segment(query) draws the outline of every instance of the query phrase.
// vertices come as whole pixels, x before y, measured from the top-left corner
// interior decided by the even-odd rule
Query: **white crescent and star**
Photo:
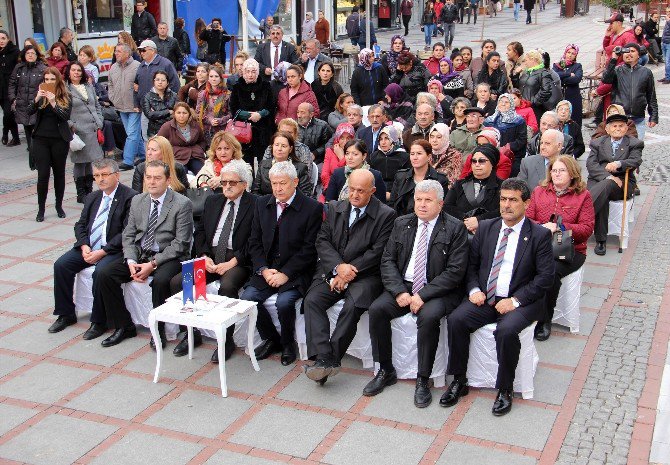
[[[196,272],[196,279],[200,279],[204,277],[204,271],[202,269],[198,269]]]

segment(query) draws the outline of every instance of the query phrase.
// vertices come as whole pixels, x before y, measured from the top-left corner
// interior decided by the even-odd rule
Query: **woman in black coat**
[[[536,50],[530,50],[524,54],[523,62],[525,69],[521,74],[519,81],[522,98],[530,102],[537,121],[540,122],[542,114],[547,110],[546,106],[550,101],[552,97],[552,92],[553,80],[549,71],[544,68],[544,59],[541,53]]]
[[[395,177],[389,201],[389,205],[396,211],[399,216],[414,212],[414,191],[416,184],[424,180],[436,180],[442,185],[445,195],[449,189],[447,177],[437,172],[430,164],[432,156],[432,146],[425,139],[418,139],[411,144],[409,156],[411,167],[406,169],[399,170]]]
[[[557,73],[560,78],[564,93],[564,98],[570,102],[572,106],[572,119],[577,125],[581,132],[583,107],[582,100],[582,96],[580,90],[580,83],[583,77],[583,72],[582,65],[576,61],[579,50],[578,46],[574,44],[570,44],[566,48],[562,58],[559,62],[553,64],[553,70]]]
[[[0,106],[3,112],[3,117],[2,144],[10,147],[20,145],[18,130],[18,126],[11,108],[11,102],[9,98],[9,83],[11,75],[18,62],[19,54],[19,50],[9,38],[8,34],[5,30],[0,30]],[[8,136],[11,131],[12,136],[12,140],[8,142]]]
[[[291,134],[279,131],[273,135],[270,142],[271,144],[272,158],[260,160],[256,174],[251,187],[251,192],[259,196],[272,194],[272,188],[269,173],[274,163],[286,161],[290,161],[294,166],[297,172],[299,182],[298,189],[304,194],[309,197],[313,197],[315,186],[309,176],[309,171],[307,165],[299,161],[295,153],[295,140]]]
[[[322,62],[318,68],[318,78],[314,79],[311,85],[312,90],[316,96],[319,107],[319,119],[328,122],[328,117],[331,112],[335,111],[335,105],[339,96],[344,92],[339,82],[335,81],[333,64],[330,62]]]
[[[493,99],[497,99],[498,96],[506,92],[508,87],[508,78],[503,66],[501,70],[501,61],[500,54],[495,51],[488,53],[485,63],[480,72],[476,77],[476,85],[484,82],[490,84],[490,91]]]
[[[390,82],[400,85],[405,91],[408,97],[414,102],[419,92],[426,92],[428,83],[432,79],[432,75],[428,70],[424,64],[409,51],[403,50],[398,57],[398,64],[395,73],[390,77]]]
[[[177,102],[177,95],[168,85],[169,80],[166,71],[158,71],[154,73],[153,80],[154,86],[144,97],[141,103],[143,112],[148,120],[147,137],[151,137],[157,133],[163,124],[170,120],[172,116],[171,112],[174,106]]]
[[[384,98],[384,90],[389,83],[389,77],[384,67],[379,63],[374,60],[374,52],[366,48],[359,52],[359,63],[353,71],[350,83],[350,90],[356,104],[363,106],[377,104]]]
[[[563,133],[571,136],[573,140],[573,149],[572,154],[575,158],[579,158],[585,151],[585,144],[583,138],[581,129],[571,117],[573,113],[573,108],[571,102],[567,100],[561,100],[556,107],[556,112],[559,116],[560,126],[559,128]]]
[[[275,103],[271,86],[268,81],[259,77],[259,64],[255,59],[249,58],[244,63],[242,69],[242,78],[233,86],[229,103],[231,114],[241,121],[251,122],[253,136],[250,143],[242,145],[244,160],[254,167],[254,158],[261,160],[272,135],[275,110]]]
[[[354,139],[347,142],[344,147],[345,157],[345,166],[335,169],[330,178],[327,189],[324,195],[326,201],[337,200],[343,200],[348,198],[348,178],[350,173],[356,169],[367,169],[374,175],[376,191],[374,195],[382,202],[386,204],[386,185],[380,172],[371,168],[367,162],[368,151],[366,145],[363,141]]]
[[[455,182],[446,196],[443,209],[451,215],[463,221],[470,234],[475,234],[480,220],[495,218],[500,216],[500,186],[502,182],[495,174],[495,169],[500,155],[498,149],[490,144],[476,146],[471,159],[472,173],[463,179]]]

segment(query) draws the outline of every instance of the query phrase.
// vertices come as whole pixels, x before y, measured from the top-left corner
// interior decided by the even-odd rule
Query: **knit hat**
[[[500,154],[499,150],[495,146],[488,144],[479,145],[474,149],[473,154],[473,158],[476,153],[480,153],[488,158],[494,168],[496,167],[498,162],[500,158]]]

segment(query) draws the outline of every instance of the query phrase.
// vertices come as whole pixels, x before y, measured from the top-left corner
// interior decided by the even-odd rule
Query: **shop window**
[[[79,34],[100,33],[120,31],[124,29],[123,0],[80,0],[81,19],[76,29]],[[75,19],[78,15],[75,10]]]

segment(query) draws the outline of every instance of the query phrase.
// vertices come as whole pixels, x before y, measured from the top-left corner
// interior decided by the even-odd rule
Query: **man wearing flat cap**
[[[609,201],[615,201],[624,199],[624,186],[625,172],[629,170],[628,197],[630,198],[636,186],[635,170],[642,164],[642,151],[644,147],[643,141],[626,135],[628,119],[625,115],[613,114],[606,119],[606,131],[609,137],[602,137],[592,140],[590,144],[590,153],[586,163],[588,174],[587,186],[592,196],[596,216],[594,233],[597,244],[594,251],[597,255],[605,255],[606,251],[605,245],[608,229]]]
[[[484,109],[476,107],[470,107],[465,110],[466,120],[465,126],[458,127],[451,132],[450,137],[450,143],[455,149],[459,151],[465,156],[470,155],[477,145],[477,138],[483,127],[483,122],[486,114]]]

